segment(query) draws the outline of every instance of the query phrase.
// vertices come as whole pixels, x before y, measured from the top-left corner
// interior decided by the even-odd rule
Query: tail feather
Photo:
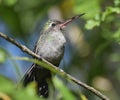
[[[37,84],[37,92],[39,96],[44,97],[48,97],[49,92],[48,87],[48,82],[47,84],[46,79],[50,77],[50,72],[49,71],[34,64],[31,66],[31,67],[26,73],[23,79],[23,86],[27,86],[30,82],[35,81]]]
[[[42,81],[42,83],[38,84],[38,95],[42,97],[43,96],[44,97],[48,97],[48,92],[49,94],[48,87],[48,83],[46,81]]]

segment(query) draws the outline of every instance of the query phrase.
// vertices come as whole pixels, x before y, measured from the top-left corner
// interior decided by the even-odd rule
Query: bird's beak
[[[59,24],[60,28],[61,29],[65,28],[67,24],[68,24],[74,20],[84,15],[86,13],[82,13],[84,14],[77,15],[69,19],[64,22],[62,22]]]

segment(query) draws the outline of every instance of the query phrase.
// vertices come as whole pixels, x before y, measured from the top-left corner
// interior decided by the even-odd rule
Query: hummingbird
[[[64,30],[69,23],[83,15],[85,14],[79,14],[81,15],[77,15],[63,22],[55,20],[49,20],[45,25],[40,33],[41,33],[39,38],[35,45],[34,50],[33,49],[34,53],[35,53],[49,62],[56,66],[60,66],[59,65],[63,57],[65,48],[66,40],[65,36],[64,35]],[[51,73],[50,71],[46,69],[41,66],[37,66],[39,65],[33,63],[32,65],[25,74],[23,78],[23,86],[26,86],[31,82],[35,81],[37,84],[37,91],[38,95],[47,98],[49,95],[49,89],[47,81],[47,79],[50,79],[51,77]]]

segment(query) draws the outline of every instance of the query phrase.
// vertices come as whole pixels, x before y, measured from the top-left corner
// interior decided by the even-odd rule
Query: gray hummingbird
[[[37,42],[36,43],[35,47],[34,48],[34,54],[35,52],[38,56],[39,55],[46,60],[56,66],[60,66],[59,65],[63,57],[64,53],[66,40],[64,36],[64,31],[63,31],[66,26],[67,25],[75,19],[80,17],[81,16],[85,14],[81,14],[76,16],[75,16],[63,22],[55,20],[49,20],[45,25]],[[24,76],[23,81],[23,85],[26,86],[31,82],[35,81],[37,84],[37,91],[38,95],[44,97],[48,97],[49,95],[48,84],[46,80],[50,78],[51,78],[51,74],[49,70],[46,69],[41,66],[39,66],[36,64],[32,64],[32,65],[29,70],[28,70]]]

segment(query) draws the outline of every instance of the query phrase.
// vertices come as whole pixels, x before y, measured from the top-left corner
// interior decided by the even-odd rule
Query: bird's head
[[[83,15],[84,15],[84,13],[79,15],[77,15],[63,22],[55,20],[47,20],[49,21],[45,24],[44,28],[44,31],[51,30],[62,30],[63,29],[70,23],[74,20],[82,16]]]

